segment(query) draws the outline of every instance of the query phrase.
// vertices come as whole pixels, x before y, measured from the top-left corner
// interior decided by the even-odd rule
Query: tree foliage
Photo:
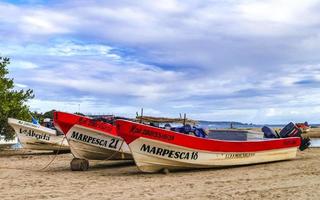
[[[75,112],[74,114],[82,116],[86,116],[86,115],[80,112]]]
[[[39,112],[36,111],[31,113],[31,114],[40,124],[45,120],[43,119],[48,118],[53,119],[54,117],[54,113],[56,110],[54,109],[43,113]],[[74,114],[81,115],[81,116],[85,116],[84,114],[79,112],[75,112]]]
[[[48,111],[44,113],[40,113],[35,111],[35,112],[32,113],[32,116],[40,122],[40,123],[43,122],[44,119],[47,118],[53,119],[53,114],[56,110],[53,109],[53,110]]]
[[[12,128],[8,125],[7,121],[9,117],[28,121],[32,119],[29,113],[29,107],[25,103],[30,99],[34,98],[33,90],[29,89],[25,90],[14,90],[14,82],[13,78],[8,77],[9,72],[7,67],[10,63],[10,59],[6,57],[0,57],[0,135],[4,135],[8,138],[12,138],[14,136],[14,132]]]

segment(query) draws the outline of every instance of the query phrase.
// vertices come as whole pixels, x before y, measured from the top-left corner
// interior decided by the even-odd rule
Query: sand
[[[320,128],[311,128],[309,132],[302,134],[304,135],[311,138],[320,138]]]
[[[293,160],[264,164],[218,169],[197,170],[174,172],[167,174],[141,174],[132,162],[114,162],[106,161],[90,162],[90,169],[86,172],[78,172],[70,171],[69,165],[72,155],[68,154],[58,155],[52,164],[47,169],[40,171],[44,166],[51,161],[54,155],[39,153],[15,151],[0,152],[0,200],[15,199],[92,199],[96,200],[103,199],[225,199],[275,199],[279,200],[286,199],[319,199],[320,193],[320,148],[313,148],[299,153],[297,158]]]

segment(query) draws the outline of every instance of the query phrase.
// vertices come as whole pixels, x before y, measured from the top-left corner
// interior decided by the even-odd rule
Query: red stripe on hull
[[[301,141],[299,137],[283,138],[266,140],[248,141],[225,141],[212,139],[208,139],[200,138],[179,133],[163,129],[150,126],[129,121],[125,120],[117,120],[116,122],[117,132],[120,137],[124,138],[125,142],[128,144],[141,137],[156,140],[197,150],[209,151],[214,152],[251,152],[264,151],[276,149],[295,147],[299,147]]]
[[[54,112],[54,123],[56,127],[57,127],[66,135],[71,128],[76,124],[89,128],[104,132],[117,136],[116,130],[115,126],[112,125],[101,121],[96,120],[83,116],[68,113],[62,112]]]

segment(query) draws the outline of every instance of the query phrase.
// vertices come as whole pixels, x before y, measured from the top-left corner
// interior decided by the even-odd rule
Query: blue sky
[[[320,2],[313,0],[274,0],[256,1],[252,0],[236,1],[232,0],[220,1],[171,0],[151,1],[144,0],[138,1],[58,1],[20,0],[16,1],[0,1],[0,55],[11,57],[10,74],[15,80],[16,88],[33,88],[36,97],[28,103],[33,110],[42,112],[53,109],[71,112],[80,111],[86,113],[111,113],[119,115],[132,116],[143,106],[146,115],[177,117],[181,113],[187,113],[190,118],[217,121],[229,120],[253,123],[285,123],[290,121],[319,123],[320,117],[320,11]]]

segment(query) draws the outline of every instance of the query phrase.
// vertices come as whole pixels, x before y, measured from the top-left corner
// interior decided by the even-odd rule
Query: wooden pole
[[[143,108],[141,108],[141,117],[140,115],[141,119],[140,117],[140,123],[142,123],[143,113]]]

